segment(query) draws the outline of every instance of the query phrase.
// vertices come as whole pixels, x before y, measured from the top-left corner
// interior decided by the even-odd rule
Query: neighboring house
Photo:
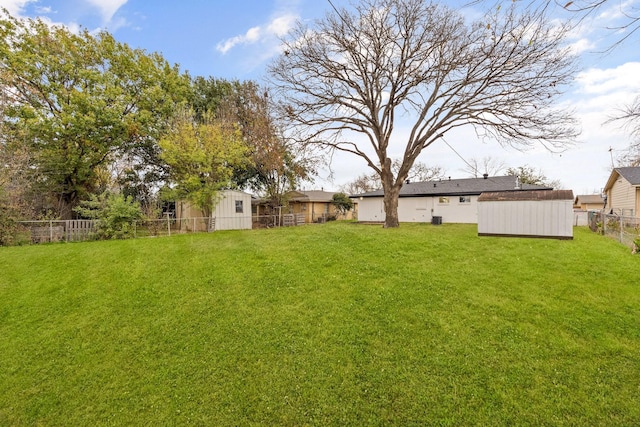
[[[588,195],[579,195],[575,197],[574,204],[574,209],[577,210],[586,212],[589,211],[600,211],[604,208],[605,198],[600,194],[592,194]]]
[[[483,192],[478,199],[478,235],[487,236],[542,237],[546,238],[573,239],[573,194],[571,190],[540,190],[528,191],[491,192]]]
[[[355,208],[345,215],[340,215],[333,203],[333,196],[338,192],[318,191],[299,191],[296,190],[288,192],[285,196],[288,204],[287,208],[283,209],[283,213],[304,214],[305,219],[305,223],[321,222],[325,221],[329,218],[342,219],[352,219]]]
[[[604,189],[606,197],[606,202],[605,213],[612,213],[623,216],[639,216],[640,208],[640,167],[623,167],[616,168],[612,171]]]
[[[498,192],[528,190],[552,190],[552,188],[538,185],[526,184],[520,184],[515,176],[490,177],[486,175],[482,178],[455,179],[410,183],[404,184],[401,190],[398,203],[398,214],[400,222],[434,222],[434,216],[438,222],[453,223],[478,223],[477,199],[484,192]],[[383,222],[385,218],[383,202],[383,190],[375,191],[351,196],[358,204],[358,220],[364,222]]]
[[[589,223],[589,218],[590,212],[603,210],[605,206],[605,198],[599,194],[592,194],[590,195],[577,195],[574,201],[574,225],[579,226],[587,226]]]
[[[212,231],[210,225],[213,225],[213,230],[248,229],[252,229],[251,204],[251,195],[244,192],[232,190],[223,190],[213,209],[211,217],[215,220],[209,224],[201,221],[197,222],[193,219],[204,217],[203,212],[199,209],[186,201],[180,201],[176,202],[176,219],[180,221],[185,221],[185,227],[189,229],[193,228],[196,231],[203,231],[207,230]],[[193,220],[193,225],[191,225],[191,220]]]

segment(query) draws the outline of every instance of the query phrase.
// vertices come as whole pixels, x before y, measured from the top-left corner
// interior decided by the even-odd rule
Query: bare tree
[[[480,159],[476,158],[472,158],[465,162],[468,164],[462,170],[471,176],[477,178],[485,174],[491,176],[495,176],[504,170],[507,166],[503,161],[489,156]]]
[[[352,181],[342,186],[342,191],[351,194],[357,194],[377,190],[382,188],[380,177],[377,173],[373,172],[369,174],[363,174],[359,176]],[[407,181],[411,181],[422,182],[445,178],[445,170],[439,166],[429,166],[424,163],[417,161],[413,165],[407,177]],[[402,160],[397,158],[392,160],[391,169],[397,175],[402,165]]]
[[[620,35],[612,45],[608,49],[613,49],[633,36],[640,28],[640,8],[633,2],[618,0],[555,0],[555,3],[561,6],[565,9],[576,14],[580,23],[584,18],[597,14],[604,8],[613,5],[617,6],[617,9],[620,16],[619,24],[606,29],[615,32]]]
[[[562,44],[567,27],[549,25],[543,11],[526,11],[519,15],[515,7],[494,9],[478,22],[469,25],[460,13],[446,7],[421,0],[362,0],[352,11],[335,9],[309,29],[301,24],[284,40],[283,53],[270,67],[271,82],[278,91],[285,115],[296,124],[301,137],[308,143],[362,157],[380,178],[384,192],[385,227],[398,227],[398,196],[413,164],[422,151],[452,129],[471,124],[486,136],[506,145],[519,146],[541,143],[550,148],[563,146],[575,136],[574,120],[569,112],[553,108],[553,103],[573,74],[573,59]],[[404,145],[401,168],[394,174],[389,153],[396,142]],[[400,119],[412,121],[403,141],[396,135]]]

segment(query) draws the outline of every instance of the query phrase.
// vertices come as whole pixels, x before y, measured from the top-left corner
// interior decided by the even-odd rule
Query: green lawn
[[[356,425],[640,425],[640,257],[614,241],[579,228],[573,241],[478,237],[474,225],[403,224],[398,230],[350,223],[331,223],[323,225],[130,240],[0,248],[0,425]]]

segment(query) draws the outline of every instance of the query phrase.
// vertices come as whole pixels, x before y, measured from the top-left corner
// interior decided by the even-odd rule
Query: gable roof
[[[588,195],[577,195],[575,199],[575,204],[602,204],[604,203],[604,199],[602,195],[600,194],[590,194]]]
[[[502,176],[498,177],[455,179],[409,183],[404,184],[400,192],[399,197],[442,196],[461,195],[478,195],[484,192],[495,192],[529,190],[552,190],[552,188],[539,185],[527,184],[520,184],[520,188],[516,188],[516,176]],[[385,194],[382,189],[374,191],[360,194],[352,195],[349,197],[381,197]]]
[[[628,181],[630,185],[635,186],[640,186],[640,167],[622,167],[618,168],[614,168],[607,182],[605,187],[605,191],[611,188],[616,181],[618,176],[623,178]]]

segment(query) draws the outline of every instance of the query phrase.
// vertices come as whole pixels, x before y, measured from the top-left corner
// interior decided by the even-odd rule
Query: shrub
[[[82,202],[75,210],[77,213],[86,218],[97,220],[96,231],[97,237],[103,239],[121,239],[133,237],[135,226],[135,221],[139,220],[143,217],[141,208],[138,202],[134,201],[131,196],[125,197],[121,194],[114,194],[107,191],[99,195],[91,195],[90,199]]]

